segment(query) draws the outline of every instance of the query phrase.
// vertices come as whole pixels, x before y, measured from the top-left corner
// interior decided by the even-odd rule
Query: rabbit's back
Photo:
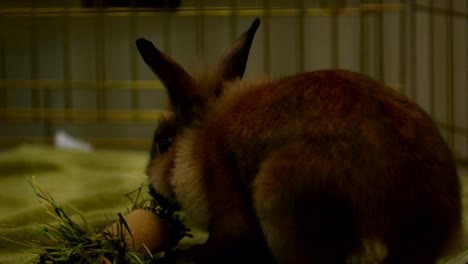
[[[248,190],[252,189],[252,199],[257,217],[273,254],[279,262],[299,263],[315,260],[319,263],[339,263],[345,259],[387,259],[387,263],[432,263],[460,225],[460,188],[455,166],[450,151],[431,120],[418,106],[387,87],[360,74],[338,70],[328,70],[302,74],[273,82],[265,82],[248,87],[242,87],[233,95],[226,95],[224,109],[214,118],[217,128],[209,133],[211,139],[218,138],[226,152],[231,153],[236,161],[241,180]]]

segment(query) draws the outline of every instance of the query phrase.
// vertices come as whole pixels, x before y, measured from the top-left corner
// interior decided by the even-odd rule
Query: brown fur
[[[236,62],[239,46],[243,48],[256,31],[251,28],[225,54],[219,66],[199,81],[191,79],[179,82],[191,85],[175,86],[166,81],[170,94],[176,94],[180,98],[172,101],[175,114],[169,117],[155,135],[155,145],[161,137],[172,137],[173,143],[166,153],[153,155],[148,168],[148,175],[154,189],[181,206],[195,222],[211,233],[205,248],[198,247],[194,256],[196,263],[268,263],[416,263],[427,264],[434,263],[461,226],[460,186],[452,155],[433,122],[417,105],[388,87],[363,75],[343,70],[327,70],[305,73],[275,81],[263,80],[252,82],[239,81],[234,77],[242,77],[243,69],[231,73],[235,67],[222,65]],[[148,52],[155,52],[141,42],[138,47],[144,58]],[[163,79],[168,74],[155,69],[156,73]],[[179,105],[190,100],[190,107]]]

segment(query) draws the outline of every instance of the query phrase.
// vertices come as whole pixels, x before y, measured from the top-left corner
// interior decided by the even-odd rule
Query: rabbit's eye
[[[170,138],[163,138],[157,142],[157,149],[160,155],[164,153],[168,150],[172,143],[172,139]]]

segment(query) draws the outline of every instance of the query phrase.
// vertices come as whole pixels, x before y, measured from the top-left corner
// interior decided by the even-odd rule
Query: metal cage
[[[388,84],[413,98],[436,120],[445,138],[459,160],[468,161],[468,41],[467,17],[468,4],[466,0],[421,0],[415,1],[365,0],[253,0],[162,0],[158,1],[60,0],[1,0],[0,9],[0,146],[6,147],[25,142],[52,142],[55,131],[63,129],[100,147],[119,148],[148,148],[157,115],[166,105],[166,97],[161,85],[141,60],[134,45],[134,40],[141,36],[151,39],[163,50],[173,56],[190,70],[199,67],[201,62],[210,62],[258,16],[263,20],[253,45],[247,70],[246,79],[265,74],[277,78],[291,74],[323,68],[344,68],[365,73]]]

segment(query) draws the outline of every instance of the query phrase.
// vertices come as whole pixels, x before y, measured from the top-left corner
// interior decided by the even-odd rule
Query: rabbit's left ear
[[[189,124],[193,121],[194,109],[194,102],[197,100],[198,92],[195,86],[192,78],[182,67],[169,56],[161,52],[148,40],[141,38],[136,41],[137,47],[142,57],[146,63],[160,79],[164,83],[169,95],[169,98],[174,111],[176,112],[176,116],[185,124]]]
[[[242,78],[246,67],[247,61],[254,36],[260,24],[260,19],[257,18],[252,24],[249,29],[245,32],[226,50],[221,59],[218,65],[221,71],[221,76],[223,80],[228,81],[238,78]]]

